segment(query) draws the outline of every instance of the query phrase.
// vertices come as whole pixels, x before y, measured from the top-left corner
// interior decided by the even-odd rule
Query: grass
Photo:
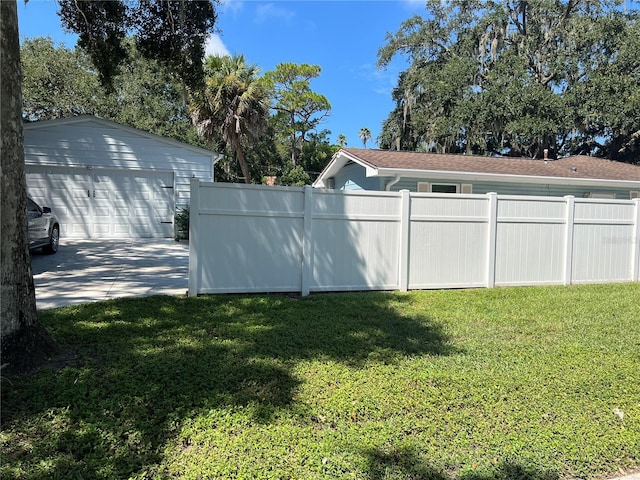
[[[81,356],[75,364],[2,380],[1,478],[43,479],[174,478],[265,478],[425,479],[446,480],[598,478],[640,468],[640,284],[394,293],[326,294],[300,298],[281,296],[223,296],[191,298],[157,297],[112,301],[41,312],[41,319],[58,343]]]

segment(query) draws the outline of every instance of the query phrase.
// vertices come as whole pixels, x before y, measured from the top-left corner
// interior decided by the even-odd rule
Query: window
[[[633,199],[640,198],[640,191],[630,191],[630,199]]]
[[[29,213],[35,214],[39,214],[40,210],[38,206],[34,201],[29,198],[27,198],[27,208]]]
[[[438,183],[418,182],[417,187],[417,192],[432,193],[456,193],[471,194],[473,189],[472,188],[472,184],[460,184]]]
[[[429,190],[433,193],[458,193],[458,185],[452,184],[431,184],[431,189]]]
[[[599,199],[615,199],[615,194],[595,193],[590,193],[588,195],[584,195],[588,198]]]

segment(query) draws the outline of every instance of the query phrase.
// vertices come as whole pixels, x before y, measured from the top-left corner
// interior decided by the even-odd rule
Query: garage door
[[[95,169],[89,170],[80,168],[31,166],[26,165],[28,192],[38,203],[51,207],[61,221],[61,237],[66,238],[135,238],[148,237],[153,238],[172,237],[174,233],[173,222],[174,218],[174,185],[173,172]]]

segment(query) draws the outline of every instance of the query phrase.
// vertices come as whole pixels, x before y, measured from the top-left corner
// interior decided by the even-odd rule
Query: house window
[[[417,187],[417,192],[434,193],[461,193],[468,194],[472,193],[472,184],[460,184],[438,183],[418,182]]]
[[[431,184],[430,189],[431,193],[458,193],[459,189],[459,186],[455,184]]]
[[[615,194],[595,193],[589,193],[585,195],[586,198],[601,199],[615,199]]]
[[[630,191],[630,199],[633,199],[640,198],[640,191]]]

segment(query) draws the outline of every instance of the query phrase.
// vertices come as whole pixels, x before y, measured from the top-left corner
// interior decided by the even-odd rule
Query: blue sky
[[[326,96],[332,106],[331,114],[320,128],[330,130],[332,142],[341,133],[347,137],[348,146],[361,147],[362,143],[358,136],[359,128],[366,127],[372,131],[372,140],[367,144],[372,147],[380,131],[382,122],[393,108],[391,93],[399,73],[407,66],[403,58],[397,58],[385,71],[376,69],[377,50],[384,45],[386,33],[396,33],[402,21],[417,13],[424,13],[424,2],[412,0],[308,1],[301,0],[241,1],[231,0],[218,7],[219,16],[216,26],[219,33],[211,38],[208,47],[211,53],[243,54],[248,62],[257,64],[264,72],[273,69],[278,63],[287,62],[315,64],[322,67],[321,75],[310,84],[313,90]],[[76,36],[65,34],[61,27],[55,2],[44,0],[30,0],[26,5],[22,0],[18,0],[19,27],[21,39],[49,35],[56,43],[63,43],[68,47],[75,46]]]

